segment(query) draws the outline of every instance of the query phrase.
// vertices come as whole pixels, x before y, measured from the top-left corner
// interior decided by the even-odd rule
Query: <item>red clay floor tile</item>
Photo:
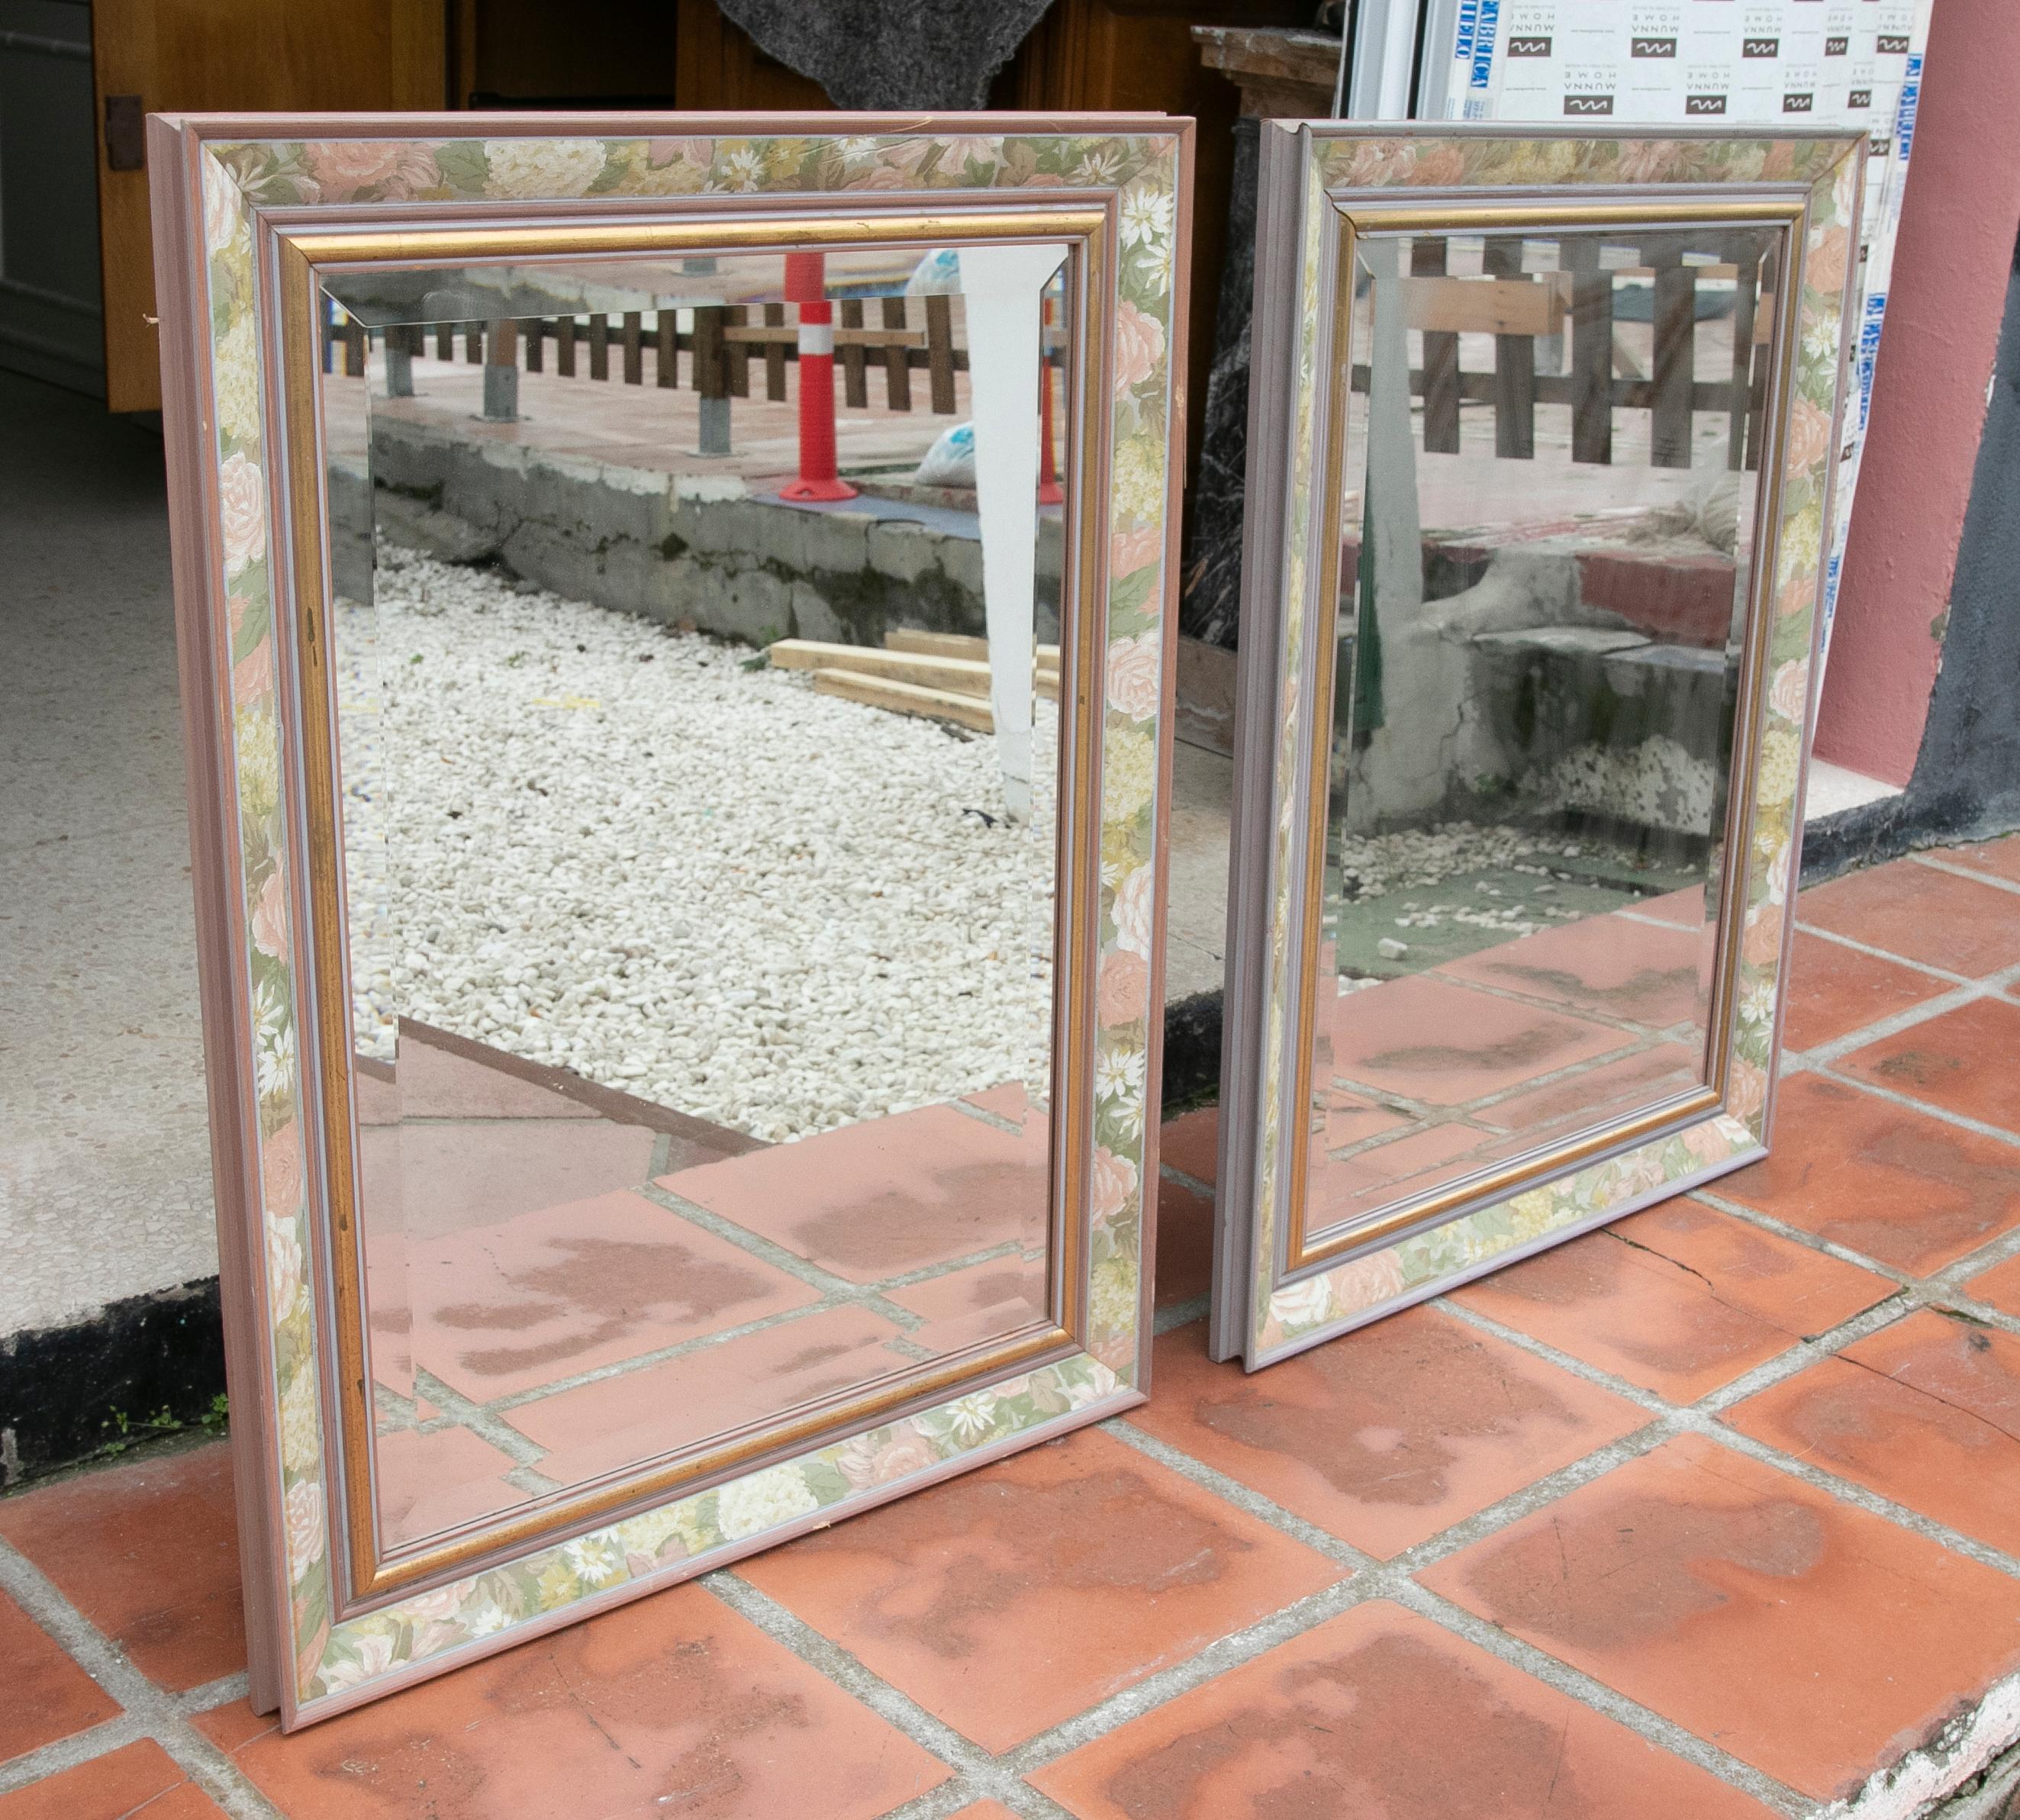
[[[1837,1041],[1863,1026],[1893,1015],[1952,989],[1949,983],[1800,928],[1795,935],[1784,1013],[1783,1038],[1787,1048],[1798,1052]]]
[[[9,1597],[0,1593],[0,1673],[4,1673],[7,1694],[0,1702],[0,1763],[73,1735],[118,1714],[120,1706]]]
[[[1964,1295],[2020,1319],[2020,1253],[1969,1279],[1961,1286]]]
[[[1517,993],[1571,1012],[1597,1012],[1658,1029],[1702,1019],[1713,947],[1709,928],[1685,930],[1619,915],[1604,915],[1546,929],[1444,964],[1439,973]]]
[[[1781,1084],[1771,1151],[1766,1160],[1722,1179],[1712,1192],[1904,1270],[1925,1275],[1960,1259],[2020,1222],[2020,1147],[1964,1130],[1837,1082],[1799,1073]]]
[[[1702,1436],[1686,1435],[1622,1466],[1418,1575],[1424,1584],[1813,1798],[1835,1798],[1924,1740],[1993,1681],[2020,1666],[2020,1583]]]
[[[1189,1112],[1163,1124],[1159,1141],[1161,1164],[1174,1168],[1200,1182],[1212,1186],[1217,1177],[1218,1106],[1208,1106]]]
[[[1648,1418],[1631,1403],[1433,1309],[1417,1306],[1255,1374],[1206,1359],[1201,1324],[1172,1331],[1156,1341],[1153,1399],[1129,1417],[1135,1425],[1367,1552],[1386,1559],[1541,1477],[1642,1426]]]
[[[1085,1430],[923,1491],[749,1560],[738,1571],[930,1710],[986,1749],[999,1753],[1343,1576],[1337,1564],[1211,1495],[1108,1435]]]
[[[140,1672],[168,1690],[180,1692],[244,1669],[245,1659],[229,1446],[220,1442],[111,1467],[0,1502],[0,1534],[35,1564],[84,1615],[123,1648]]]
[[[1853,874],[1803,892],[1799,901],[1799,921],[1851,938],[1891,954],[1976,979],[2020,961],[2020,902],[2010,890],[1905,859]]]
[[[1769,1811],[1706,1771],[1648,1743],[1620,1724],[1422,1618],[1384,1600],[1361,1604],[1031,1774],[1026,1779],[1084,1820],[1232,1820],[1235,1815],[1315,1820],[1749,1820]]]
[[[1453,1300],[1676,1403],[1693,1402],[1806,1338],[1824,1331],[1895,1291],[1895,1282],[1685,1198],[1664,1204],[1497,1272],[1453,1291]]]
[[[0,1820],[137,1820],[144,1813],[147,1820],[213,1820],[223,1812],[183,1771],[158,1744],[144,1738],[0,1798]]]
[[[2020,835],[2010,835],[2000,839],[1965,847],[1934,849],[1927,857],[2020,885]]]
[[[238,1702],[194,1721],[292,1820],[500,1820],[500,1816],[597,1816],[598,1820],[641,1820],[676,1812],[696,1820],[765,1820],[817,1811],[825,1820],[871,1820],[945,1781],[947,1767],[696,1586],[668,1590],[287,1736]]]
[[[1049,1164],[1048,1121],[1034,1117],[1018,1136],[944,1104],[817,1133],[799,1141],[661,1177],[659,1186],[852,1281],[866,1284],[1012,1241],[1033,1250],[1045,1244]]]
[[[1321,1006],[1321,1034],[1331,1036],[1333,1072],[1358,1087],[1441,1106],[1452,1106],[1528,1083],[1537,1076],[1627,1047],[1633,1039],[1619,1030],[1424,975],[1392,980]]]
[[[2020,1554],[2020,1339],[1925,1309],[1739,1404],[1724,1418],[1738,1430],[2000,1549]]]
[[[1212,1263],[1214,1206],[1212,1199],[1176,1182],[1164,1179],[1159,1183],[1154,1296],[1156,1306],[1161,1310],[1206,1293],[1210,1287]]]
[[[2020,1005],[2000,998],[1975,1000],[1851,1052],[1836,1064],[1842,1072],[1962,1116],[2007,1129],[2020,1130]],[[2020,895],[2014,899],[2016,917],[2020,919]]]

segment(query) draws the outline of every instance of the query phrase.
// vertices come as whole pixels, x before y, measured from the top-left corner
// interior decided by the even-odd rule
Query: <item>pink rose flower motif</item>
[[[285,887],[282,870],[278,866],[263,888],[253,910],[251,919],[251,932],[255,946],[261,952],[285,963],[289,959],[291,947]]]
[[[1793,401],[1789,418],[1786,470],[1791,476],[1801,476],[1822,461],[1829,452],[1832,430],[1831,417],[1808,400],[1798,395]]]
[[[1374,1253],[1331,1272],[1332,1305],[1341,1312],[1374,1306],[1402,1292],[1404,1284],[1396,1255],[1393,1250]]]
[[[273,684],[271,652],[264,641],[234,666],[232,674],[232,700],[236,706],[249,706],[263,699],[271,692]]]
[[[1096,1227],[1108,1226],[1127,1212],[1139,1177],[1135,1165],[1128,1157],[1117,1157],[1106,1146],[1098,1146],[1094,1154],[1090,1176],[1090,1197],[1092,1215]]]
[[[1117,949],[1103,958],[1097,983],[1097,1018],[1104,1029],[1132,1022],[1144,1015],[1149,970],[1144,957],[1124,949]]]
[[[1715,1122],[1705,1122],[1685,1130],[1681,1139],[1688,1153],[1700,1164],[1707,1165],[1724,1161],[1731,1154],[1731,1142]]]
[[[1154,881],[1153,868],[1145,865],[1128,874],[1117,886],[1112,912],[1117,932],[1117,947],[1149,961],[1151,957],[1154,917]]]
[[[1797,659],[1784,664],[1776,671],[1770,689],[1769,703],[1775,713],[1800,726],[1804,721],[1807,703],[1809,667],[1807,659]]]
[[[1778,961],[1781,950],[1782,920],[1780,909],[1771,902],[1756,906],[1747,915],[1741,954],[1748,964],[1758,968],[1771,968]]]
[[[1110,564],[1112,574],[1119,579],[1161,559],[1164,546],[1164,528],[1161,521],[1115,532],[1111,540]],[[1155,589],[1146,603],[1146,609],[1154,611],[1157,605]]]
[[[289,1489],[284,1502],[284,1521],[287,1555],[292,1578],[298,1582],[322,1553],[324,1535],[323,1502],[321,1486],[313,1480],[303,1480]]]
[[[1001,140],[987,136],[954,136],[943,142],[942,154],[936,169],[956,180],[964,177],[970,162],[987,168],[1001,162],[1004,147]]]
[[[1768,1080],[1764,1070],[1742,1059],[1735,1058],[1731,1064],[1727,1086],[1726,1110],[1742,1120],[1751,1121],[1763,1110]]]
[[[1460,146],[1448,144],[1424,147],[1415,165],[1414,182],[1422,187],[1452,187],[1463,181],[1466,173],[1465,154]]]
[[[1131,639],[1119,640],[1109,649],[1106,690],[1109,703],[1118,713],[1139,722],[1154,717],[1161,704],[1162,691],[1161,638],[1154,628]]]
[[[704,137],[678,136],[656,138],[648,140],[648,165],[652,169],[661,169],[679,161],[703,169],[707,169],[712,160],[714,141]]]
[[[290,1218],[300,1209],[303,1197],[303,1168],[298,1124],[292,1119],[266,1139],[262,1147],[262,1186],[264,1205],[268,1214]]]
[[[872,1483],[888,1484],[928,1469],[937,1464],[939,1457],[929,1442],[908,1425],[902,1429],[875,1454],[872,1470]]]
[[[223,463],[219,474],[219,507],[227,572],[234,576],[266,554],[265,503],[261,469],[241,451],[234,452]]]
[[[413,148],[408,142],[360,139],[346,139],[312,143],[306,149],[306,160],[328,201],[343,201],[366,191],[376,191],[383,197],[405,198],[416,186]],[[430,154],[425,160],[431,173],[434,171],[434,159]]]
[[[1166,338],[1162,324],[1125,300],[1119,303],[1116,321],[1116,383],[1118,391],[1126,391],[1151,379],[1164,359]]]
[[[382,1633],[373,1633],[358,1640],[355,1658],[347,1658],[329,1664],[324,1676],[325,1687],[332,1693],[363,1684],[390,1671],[394,1662],[394,1637]]]
[[[1618,166],[1618,176],[1625,182],[1640,183],[1658,181],[1667,175],[1675,162],[1676,154],[1673,142],[1644,140],[1627,141],[1621,146]]]
[[[1842,225],[1833,225],[1818,237],[1812,247],[1806,266],[1805,283],[1826,294],[1842,290],[1845,282],[1851,246],[1848,234]]]

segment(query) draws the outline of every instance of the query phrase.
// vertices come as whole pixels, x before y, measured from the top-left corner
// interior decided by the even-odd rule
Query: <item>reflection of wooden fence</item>
[[[411,354],[424,354],[431,334],[438,359],[454,360],[459,341],[469,365],[523,365],[528,372],[543,372],[550,343],[557,376],[609,380],[614,347],[623,383],[642,386],[649,349],[657,387],[677,387],[684,354],[689,387],[703,398],[724,399],[750,396],[753,365],[761,367],[765,396],[776,402],[787,399],[787,367],[797,360],[797,329],[787,323],[784,304],[749,306],[703,307],[692,310],[690,329],[681,330],[675,311],[625,313],[614,320],[609,314],[393,328],[369,332],[355,319],[326,330],[325,371],[336,347],[342,346],[345,373],[358,377],[365,372],[368,332]],[[880,321],[868,327],[863,300],[841,300],[834,336],[845,406],[868,408],[873,375],[881,379],[881,401],[891,411],[914,409],[913,375],[924,372],[928,409],[947,416],[957,410],[954,374],[968,368],[968,351],[955,345],[950,296],[874,299]]]
[[[1572,460],[1608,464],[1613,460],[1613,410],[1622,408],[1651,412],[1651,464],[1677,468],[1691,466],[1695,412],[1720,412],[1728,419],[1728,467],[1757,467],[1767,383],[1767,354],[1755,300],[1774,277],[1750,238],[1717,249],[1729,263],[1717,266],[1686,265],[1672,234],[1644,249],[1638,271],[1653,277],[1653,359],[1649,375],[1615,371],[1628,363],[1615,340],[1615,269],[1602,269],[1597,241],[1574,237],[1561,243],[1565,271],[1524,275],[1519,238],[1488,240],[1483,278],[1446,278],[1446,243],[1424,237],[1413,242],[1405,307],[1409,327],[1422,330],[1422,365],[1411,372],[1411,395],[1422,399],[1423,447],[1430,452],[1458,452],[1462,403],[1488,404],[1493,410],[1498,457],[1533,459],[1536,407],[1540,404],[1571,407]],[[1700,380],[1696,369],[1697,285],[1707,276],[1735,280],[1731,372]],[[1536,372],[1535,339],[1562,333],[1569,324],[1569,372],[1558,375]],[[1460,334],[1492,332],[1495,365],[1486,373],[1461,370]],[[1369,368],[1357,363],[1351,379],[1355,391],[1366,391]]]

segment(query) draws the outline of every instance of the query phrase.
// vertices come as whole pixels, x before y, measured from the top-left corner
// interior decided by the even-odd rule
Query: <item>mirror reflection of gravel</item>
[[[779,1141],[1014,1081],[1042,1106],[1048,1095],[1056,710],[1037,703],[1034,818],[1023,828],[1005,819],[994,742],[812,692],[801,675],[744,667],[750,652],[388,547],[380,549],[372,608],[340,601],[336,635],[356,1038],[361,1053],[391,1059],[392,1016],[405,1015],[768,1140]]]

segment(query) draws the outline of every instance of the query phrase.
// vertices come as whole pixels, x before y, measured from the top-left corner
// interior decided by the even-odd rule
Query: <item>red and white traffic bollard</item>
[[[837,477],[836,410],[833,378],[834,353],[833,306],[825,298],[824,256],[819,252],[789,252],[785,255],[785,301],[798,306],[799,478],[780,489],[781,499],[795,501],[840,501],[858,497],[856,489]]]

